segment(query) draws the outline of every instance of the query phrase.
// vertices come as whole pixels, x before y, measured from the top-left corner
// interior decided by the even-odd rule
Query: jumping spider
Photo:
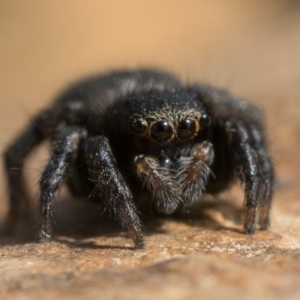
[[[55,193],[64,182],[74,196],[86,196],[104,204],[127,231],[134,242],[136,248],[143,248],[145,245],[141,222],[138,216],[136,206],[142,199],[162,213],[171,214],[180,206],[189,206],[200,200],[203,193],[218,193],[226,189],[235,178],[239,178],[245,185],[244,213],[244,233],[251,234],[255,232],[257,218],[261,230],[269,227],[269,212],[273,193],[274,173],[272,161],[267,151],[264,133],[264,118],[260,109],[234,97],[225,91],[204,84],[184,85],[174,76],[161,71],[144,69],[139,70],[114,72],[86,80],[73,86],[60,96],[52,106],[37,115],[5,152],[5,165],[10,197],[10,208],[6,226],[12,227],[26,201],[21,169],[27,156],[39,144],[46,139],[51,139],[53,152],[40,180],[41,227],[39,236],[42,241],[48,241],[52,236],[53,201]]]

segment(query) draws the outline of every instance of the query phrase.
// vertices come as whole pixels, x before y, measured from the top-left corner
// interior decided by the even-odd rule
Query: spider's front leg
[[[115,218],[120,222],[122,226],[128,230],[130,236],[134,241],[136,250],[146,247],[142,230],[142,225],[137,213],[133,198],[131,193],[117,166],[116,161],[111,151],[107,138],[103,136],[98,136],[96,137],[92,137],[87,140],[85,146],[85,151],[86,161],[89,173],[89,175],[94,182],[97,190],[103,198],[108,209],[112,210]]]
[[[268,154],[264,140],[263,132],[262,128],[253,123],[234,119],[225,121],[225,125],[231,141],[235,159],[236,169],[241,179],[245,184],[245,210],[244,229],[247,234],[251,234],[255,232],[255,224],[257,216],[257,212],[259,209],[259,221],[260,229],[266,229],[269,225],[269,214],[273,192],[274,176],[274,171],[272,161]]]
[[[190,156],[186,157],[179,158],[179,170],[177,176],[180,187],[180,191],[184,198],[185,205],[190,205],[194,203],[200,199],[205,190],[208,178],[211,172],[210,166],[213,162],[214,156],[214,152],[212,144],[206,141],[202,143],[197,144],[190,150]]]
[[[177,208],[180,202],[182,202],[181,196],[179,192],[179,186],[174,175],[173,164],[169,158],[164,158],[163,161],[160,161],[154,157],[142,155],[135,156],[134,162],[136,169],[137,174],[140,179],[143,180],[143,185],[153,197],[158,212],[169,214],[173,213]]]
[[[62,184],[70,167],[76,159],[79,146],[82,140],[85,139],[87,134],[85,130],[77,127],[61,127],[59,130],[53,142],[53,154],[48,163],[42,175],[40,182],[40,193],[41,215],[42,220],[39,235],[40,240],[43,242],[50,240],[52,233],[52,219],[54,194]]]

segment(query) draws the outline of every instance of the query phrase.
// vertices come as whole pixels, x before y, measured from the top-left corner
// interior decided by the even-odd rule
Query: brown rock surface
[[[0,1],[0,63],[1,67],[0,82],[1,107],[0,112],[0,147],[2,151],[11,138],[39,108],[45,107],[53,95],[68,82],[85,74],[117,67],[158,66],[169,69],[190,80],[205,80],[217,85],[222,85],[264,107],[267,113],[268,136],[277,171],[277,188],[272,213],[271,230],[259,232],[252,236],[246,236],[241,233],[241,220],[243,192],[238,186],[219,197],[203,203],[184,215],[168,218],[144,215],[144,222],[147,229],[147,249],[132,251],[132,241],[109,218],[100,216],[97,205],[68,199],[64,192],[56,203],[55,240],[47,244],[35,243],[33,238],[36,233],[36,216],[21,224],[16,235],[8,238],[0,237],[0,299],[104,299],[224,299],[300,299],[300,161],[297,155],[300,147],[300,9],[296,1],[268,1],[261,4],[257,1],[184,1],[153,1],[141,5],[140,1],[108,2],[91,1],[87,4],[73,1],[58,3],[33,1],[18,2]],[[26,173],[35,208],[36,185],[49,150],[46,145],[27,163]],[[0,197],[0,218],[4,218],[7,208],[3,174],[1,174]]]

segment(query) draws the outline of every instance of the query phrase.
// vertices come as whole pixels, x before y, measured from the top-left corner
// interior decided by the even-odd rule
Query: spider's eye
[[[184,119],[179,123],[178,130],[178,137],[183,140],[191,138],[194,134],[196,130],[196,125],[194,120],[190,119]]]
[[[136,120],[136,122],[135,120],[131,126],[132,130],[136,133],[138,134],[142,134],[146,131],[147,127],[147,122],[143,120]]]
[[[208,126],[210,124],[211,120],[211,119],[208,115],[204,113],[205,114],[202,114],[199,122],[200,124],[200,128],[204,128]]]
[[[161,121],[154,123],[151,128],[151,138],[154,140],[158,142],[165,142],[169,140],[173,134],[173,129],[171,125],[166,121]]]

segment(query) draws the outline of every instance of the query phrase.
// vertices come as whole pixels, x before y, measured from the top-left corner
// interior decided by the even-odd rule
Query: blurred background
[[[24,1],[8,0],[0,0],[0,147],[1,151],[23,127],[30,117],[48,104],[62,88],[76,79],[113,69],[146,67],[157,67],[169,70],[189,82],[202,80],[218,86],[227,88],[236,94],[249,99],[265,108],[267,112],[269,139],[276,162],[283,171],[281,177],[284,182],[288,182],[298,171],[289,167],[300,160],[287,154],[290,149],[298,147],[298,137],[300,133],[300,110],[299,106],[300,86],[300,6],[298,1],[284,1],[268,0],[262,1],[216,0],[208,1],[192,0],[114,1],[79,0],[48,1],[28,0]],[[26,171],[33,179],[35,186],[45,159],[28,166],[31,167]],[[6,212],[6,199],[1,172],[0,207],[0,217]]]

